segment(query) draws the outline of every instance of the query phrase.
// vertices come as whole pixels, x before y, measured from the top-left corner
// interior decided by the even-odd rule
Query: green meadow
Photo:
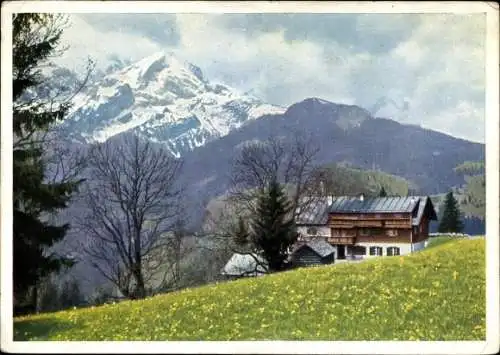
[[[143,341],[160,340],[424,340],[485,340],[485,239],[458,239],[442,238],[433,240],[434,246],[409,256],[381,257],[361,262],[306,268],[260,277],[229,281],[157,296],[139,301],[126,301],[114,304],[15,318],[14,323],[15,340],[139,340]]]

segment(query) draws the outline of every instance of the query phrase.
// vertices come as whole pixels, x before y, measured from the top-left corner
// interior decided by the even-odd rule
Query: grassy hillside
[[[334,195],[356,195],[363,192],[366,195],[378,196],[381,188],[383,186],[388,195],[395,195],[406,196],[410,187],[410,183],[404,178],[375,170],[360,169],[352,167],[344,166],[340,164],[328,164],[318,169],[318,179],[324,182],[327,193]]]
[[[429,239],[429,242],[427,246],[427,249],[436,247],[446,243],[452,242],[458,240],[456,237],[448,236],[436,236],[438,237],[433,237]]]
[[[301,269],[263,277],[239,280],[191,289],[138,301],[128,301],[117,304],[14,319],[15,340],[278,340],[477,340],[485,339],[485,271],[484,238],[471,240],[463,239],[451,241],[409,256],[372,259],[358,264],[342,264]]]

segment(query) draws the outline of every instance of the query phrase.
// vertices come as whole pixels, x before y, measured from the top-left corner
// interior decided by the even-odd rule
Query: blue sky
[[[130,60],[137,60],[158,51],[172,51],[201,68],[208,80],[222,82],[243,91],[251,90],[265,101],[285,107],[308,97],[317,97],[340,103],[356,104],[377,112],[377,116],[389,117],[403,123],[413,123],[471,140],[484,142],[485,86],[485,42],[486,16],[482,14],[339,14],[281,14],[277,13],[231,14],[79,14],[71,15],[72,26],[64,32],[64,42],[70,46],[63,59],[63,63],[78,66],[87,55],[96,60],[99,66],[105,67],[113,57]]]

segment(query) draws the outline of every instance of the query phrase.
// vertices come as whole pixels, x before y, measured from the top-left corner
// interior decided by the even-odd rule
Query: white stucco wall
[[[410,254],[411,250],[411,244],[409,243],[367,243],[363,242],[365,243],[358,243],[355,245],[366,247],[366,257],[376,257],[376,255],[369,255],[369,248],[372,247],[381,247],[382,249],[382,256],[386,256],[387,254],[387,248],[390,247],[398,247],[400,250],[400,255]]]
[[[382,247],[382,256],[387,256],[387,247],[399,247],[400,251],[400,255],[410,254],[413,250],[413,252],[426,248],[426,241],[422,241],[422,242],[410,244],[411,243],[358,243],[355,245],[366,247],[366,257],[377,257],[374,255],[369,255],[369,248],[373,246]]]

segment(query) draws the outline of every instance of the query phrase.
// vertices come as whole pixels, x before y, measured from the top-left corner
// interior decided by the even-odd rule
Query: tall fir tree
[[[379,193],[379,197],[387,197],[387,194],[385,189],[382,185],[380,192]]]
[[[296,231],[295,224],[293,217],[292,205],[279,182],[273,179],[266,189],[260,195],[257,202],[256,214],[253,216],[251,237],[253,245],[261,252],[262,256],[267,262],[270,271],[278,271],[284,268],[288,249],[297,239],[298,235]]]
[[[457,200],[455,198],[451,190],[446,196],[443,205],[443,211],[440,223],[439,222],[438,232],[443,233],[457,233],[463,231],[463,223],[461,219],[461,215]]]
[[[44,134],[51,128],[52,124],[64,117],[69,109],[69,104],[61,103],[54,108],[47,105],[46,102],[31,95],[42,84],[44,79],[39,68],[52,56],[58,54],[57,49],[62,31],[59,14],[34,14],[27,13],[13,15],[13,252],[14,304],[27,304],[34,309],[36,302],[36,286],[38,281],[49,274],[60,269],[64,265],[71,265],[70,260],[47,253],[47,249],[57,242],[63,239],[68,229],[68,225],[51,225],[46,218],[49,214],[66,207],[71,195],[77,188],[79,181],[70,181],[62,183],[47,183],[45,178],[46,168],[44,160]],[[14,306],[14,313],[20,310]]]

